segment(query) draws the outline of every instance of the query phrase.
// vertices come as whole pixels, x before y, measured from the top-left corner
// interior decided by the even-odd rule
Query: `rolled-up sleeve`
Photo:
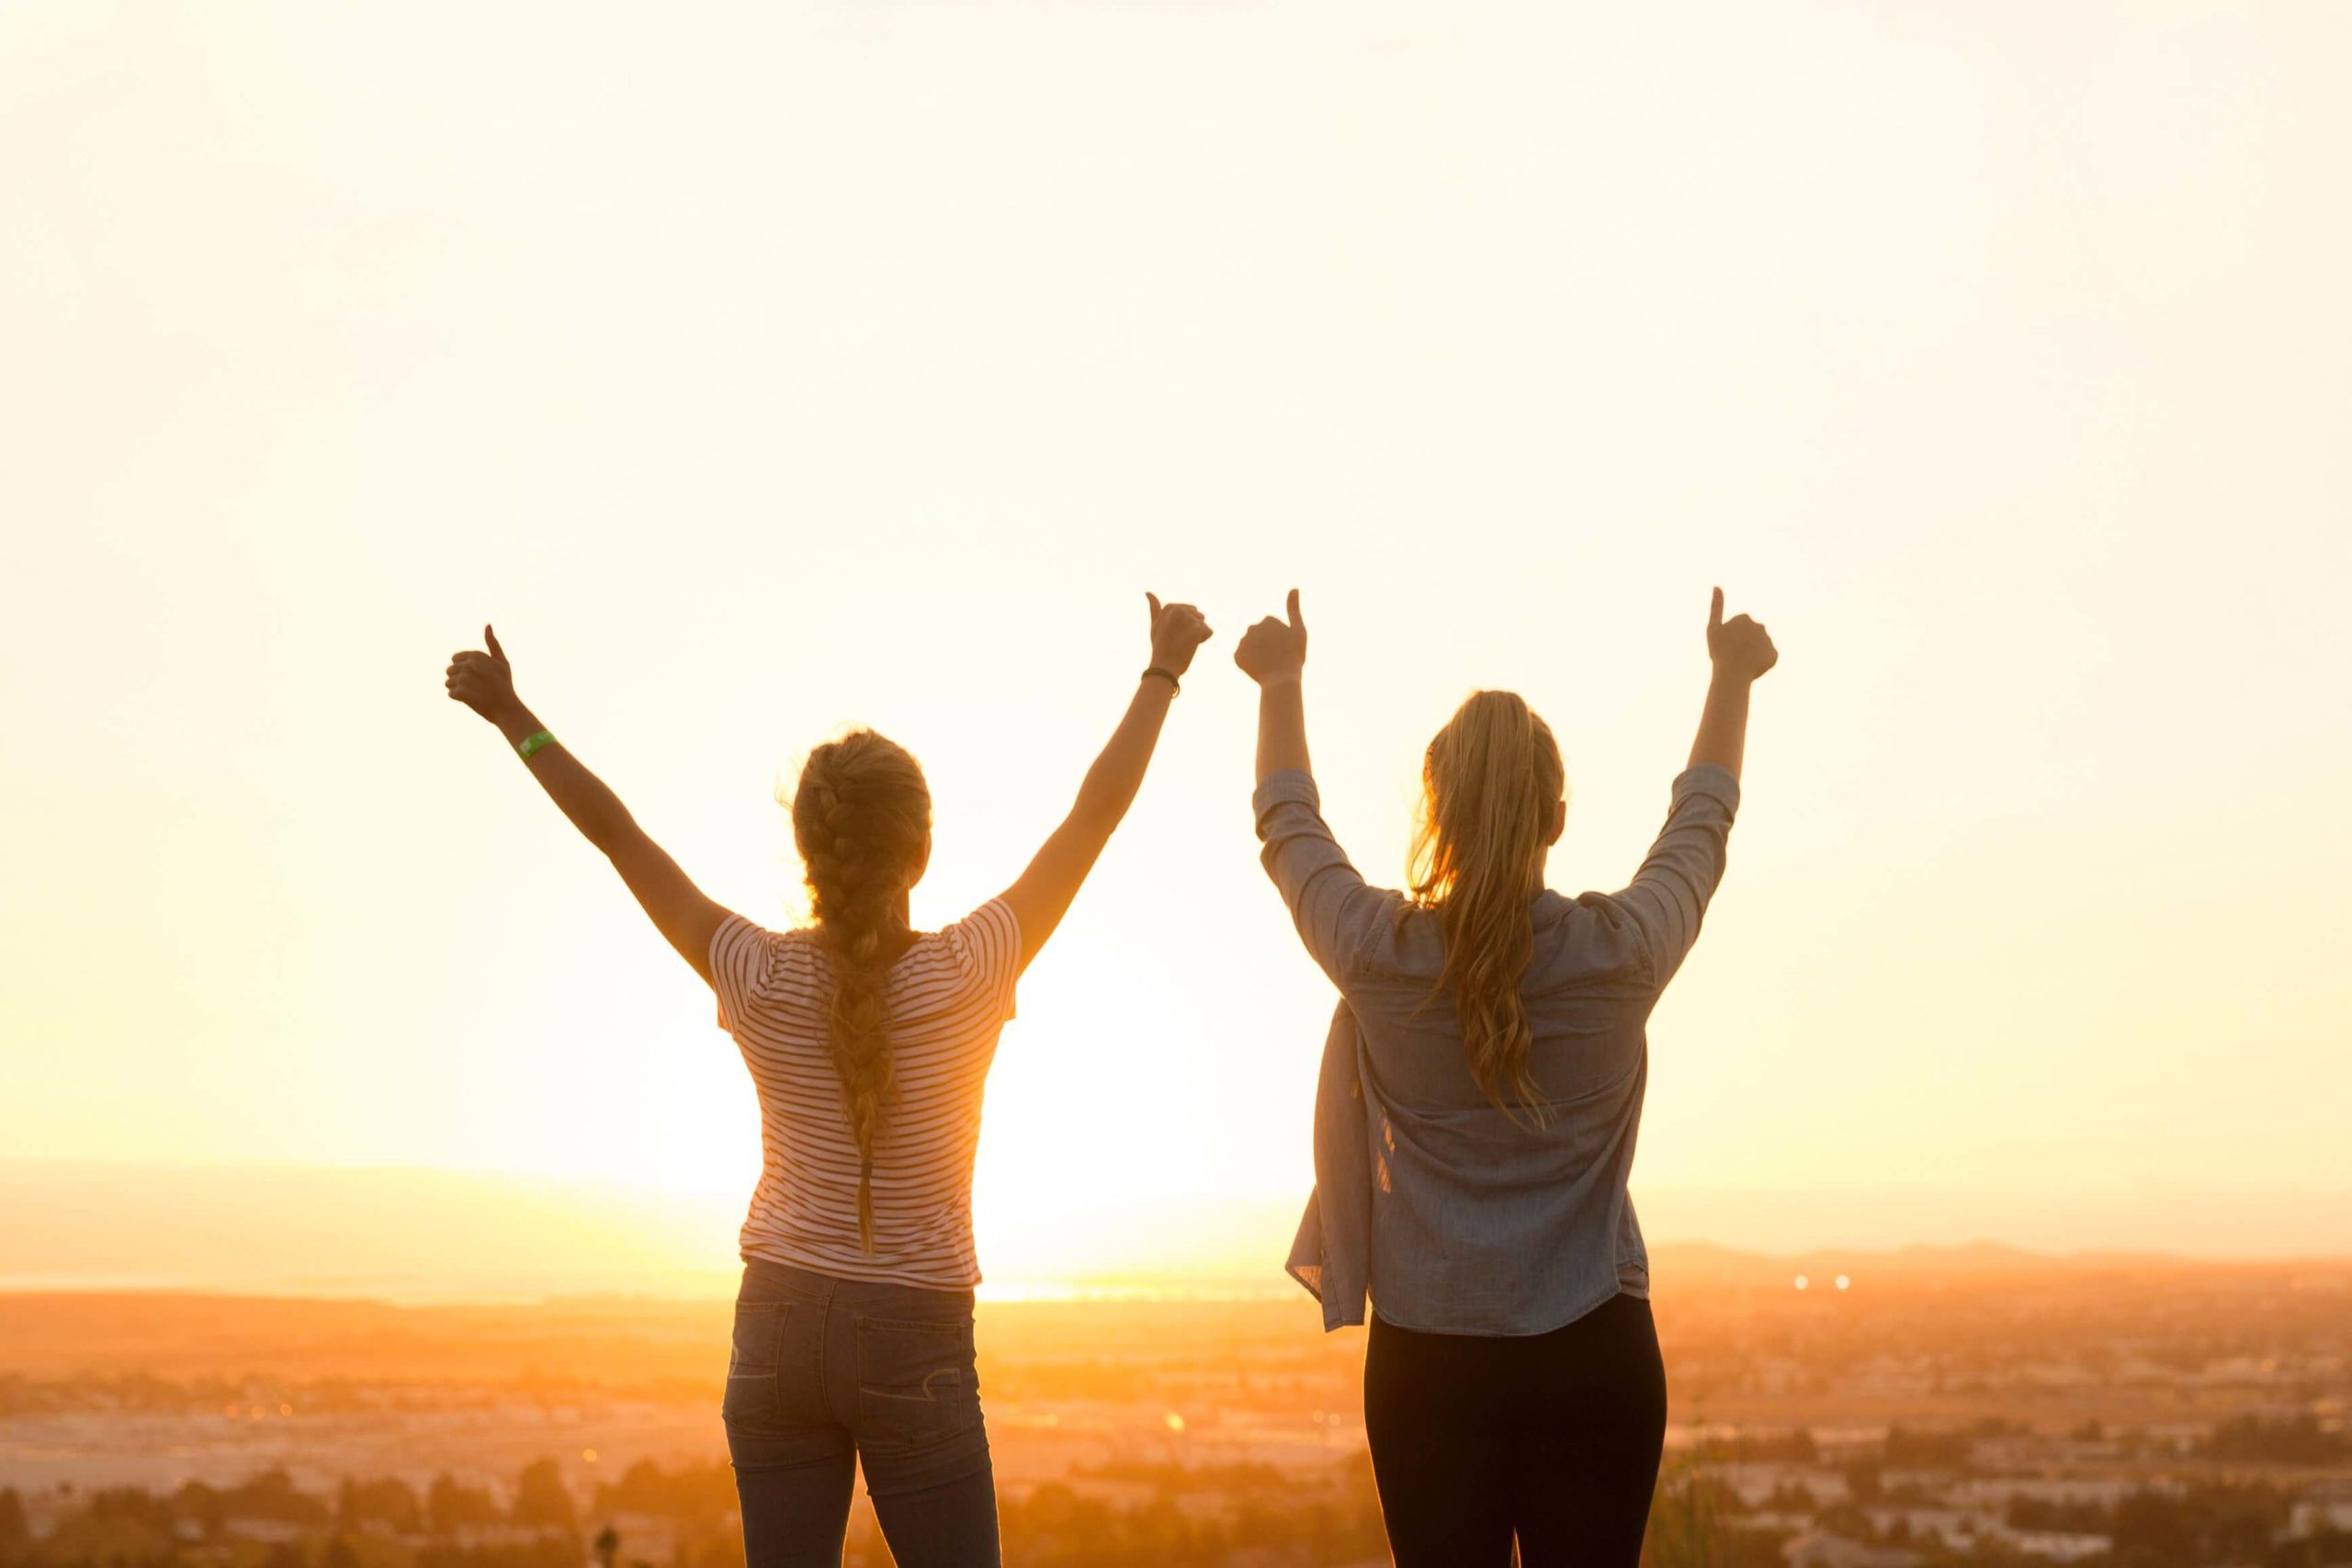
[[[1319,792],[1308,773],[1290,769],[1269,775],[1256,789],[1254,804],[1261,863],[1283,896],[1308,953],[1336,983],[1343,985],[1353,956],[1379,936],[1392,902],[1392,896],[1368,887],[1339,845],[1319,813]]]
[[[1697,940],[1705,910],[1724,872],[1729,831],[1739,803],[1739,783],[1731,773],[1718,765],[1702,764],[1688,768],[1674,780],[1668,818],[1632,884],[1615,900],[1631,915],[1643,936],[1649,955],[1652,983],[1663,987]]]

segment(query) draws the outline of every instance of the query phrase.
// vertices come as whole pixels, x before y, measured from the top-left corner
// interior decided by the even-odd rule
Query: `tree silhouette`
[[[514,1519],[519,1525],[570,1529],[577,1522],[574,1502],[565,1484],[560,1464],[552,1458],[543,1458],[526,1467],[520,1473],[513,1513]]]
[[[0,1490],[0,1563],[13,1563],[18,1560],[30,1540],[29,1524],[18,1493],[13,1486]]]

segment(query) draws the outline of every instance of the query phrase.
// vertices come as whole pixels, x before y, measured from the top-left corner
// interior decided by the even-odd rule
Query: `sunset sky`
[[[396,1166],[594,1183],[708,1216],[691,1242],[723,1268],[758,1159],[751,1087],[702,990],[486,727],[443,697],[444,661],[495,620],[526,697],[716,897],[772,926],[797,918],[797,874],[774,786],[839,726],[871,722],[918,752],[938,796],[937,851],[915,912],[934,924],[999,891],[1060,815],[1146,660],[1144,591],[1197,601],[1216,626],[1131,818],[1023,990],[991,1084],[977,1195],[983,1264],[1042,1280],[1133,1257],[1138,1228],[1231,1213],[1234,1267],[1273,1270],[1308,1180],[1308,1102],[1329,996],[1257,867],[1248,810],[1252,692],[1228,661],[1235,633],[1299,585],[1313,631],[1308,718],[1330,820],[1369,875],[1398,874],[1420,746],[1472,686],[1521,689],[1562,735],[1573,795],[1555,884],[1618,886],[1658,823],[1702,700],[1708,587],[1770,623],[1784,658],[1758,692],[1729,877],[1698,951],[1658,1011],[1636,1190],[1658,1235],[1770,1247],[1989,1239],[2217,1252],[2341,1250],[2352,1231],[2351,832],[2352,278],[2352,8],[2333,5],[1460,6],[1371,3],[548,7],[80,5],[0,9],[0,668],[2,1156],[173,1167]],[[54,1233],[108,1228],[61,1197]]]

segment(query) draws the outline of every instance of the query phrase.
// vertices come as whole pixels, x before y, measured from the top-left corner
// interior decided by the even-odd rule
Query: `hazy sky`
[[[1396,874],[1420,745],[1474,684],[1522,689],[1562,734],[1573,786],[1561,884],[1617,886],[1657,826],[1701,701],[1708,586],[1771,624],[1784,660],[1759,692],[1729,877],[1699,950],[1658,1012],[1637,1183],[1686,1235],[1835,1240],[1854,1199],[1899,1234],[1905,1190],[1982,1196],[1919,1206],[1921,1238],[2000,1234],[2030,1213],[2042,1245],[2340,1248],[2346,1175],[2352,512],[2352,210],[2343,199],[2352,9],[2338,6],[1153,4],[630,7],[44,5],[0,8],[0,670],[2,1151],[39,1159],[421,1165],[574,1178],[739,1204],[758,1165],[751,1089],[701,990],[485,727],[442,696],[441,666],[494,617],[528,698],[715,896],[773,925],[794,919],[797,874],[772,787],[837,726],[871,721],[919,752],[939,796],[938,851],[917,915],[947,919],[1005,885],[1062,810],[1145,660],[1143,591],[1198,600],[1216,626],[1129,823],[1024,989],[992,1083],[978,1190],[982,1240],[1053,1268],[1057,1243],[1205,1201],[1286,1212],[1308,1182],[1308,1103],[1329,996],[1256,867],[1248,808],[1251,694],[1228,661],[1233,633],[1299,584],[1315,635],[1309,717],[1331,821],[1369,874]]]

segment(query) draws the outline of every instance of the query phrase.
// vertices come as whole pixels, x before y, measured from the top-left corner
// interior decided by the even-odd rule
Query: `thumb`
[[[486,624],[484,629],[485,643],[488,650],[493,658],[502,662],[506,662],[506,658],[491,625]]]
[[[1161,603],[1155,593],[1148,592],[1147,598],[1149,611],[1151,626],[1155,629],[1162,609]]]
[[[1724,616],[1724,597],[1723,590],[1718,586],[1713,590],[1709,626],[1711,630],[1720,628],[1723,624]]]
[[[1304,627],[1300,611],[1300,599],[1299,591],[1295,588],[1288,592],[1286,607],[1288,623],[1293,631],[1303,631]]]

